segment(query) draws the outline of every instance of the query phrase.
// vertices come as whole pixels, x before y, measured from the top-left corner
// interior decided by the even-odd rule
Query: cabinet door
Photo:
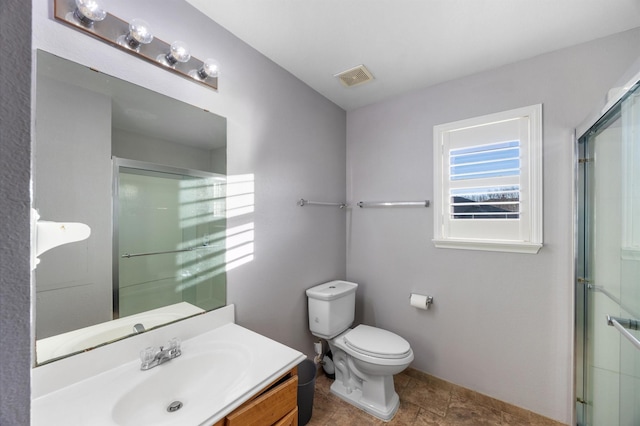
[[[259,397],[242,406],[227,416],[226,426],[254,426],[271,425],[277,422],[284,417],[297,408],[297,392],[298,376],[294,376],[265,393]]]
[[[296,406],[296,408],[279,421],[273,426],[298,426],[298,409]]]

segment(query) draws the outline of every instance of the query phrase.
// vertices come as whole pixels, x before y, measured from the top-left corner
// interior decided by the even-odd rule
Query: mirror
[[[45,363],[222,306],[226,305],[225,231],[226,118],[39,50],[36,57],[35,138],[33,149],[33,205],[43,220],[86,223],[92,229],[89,239],[56,248],[42,254],[34,274],[36,297],[35,308],[37,364]]]

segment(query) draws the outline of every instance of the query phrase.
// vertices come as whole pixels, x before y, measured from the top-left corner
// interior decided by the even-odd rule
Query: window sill
[[[432,240],[436,248],[462,249],[469,250],[492,251],[531,254],[537,254],[542,247],[541,243],[512,242],[506,241],[492,241],[486,240],[482,241],[476,240],[450,239],[434,239]]]

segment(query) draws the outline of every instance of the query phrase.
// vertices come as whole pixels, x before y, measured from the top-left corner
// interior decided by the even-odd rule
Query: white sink
[[[221,419],[257,392],[305,359],[303,354],[279,343],[232,323],[228,323],[213,330],[183,341],[181,356],[146,371],[141,371],[137,353],[131,353],[135,360],[36,398],[32,402],[32,426],[62,424],[66,426],[103,425],[113,426],[146,425],[162,426],[175,425],[187,426],[210,425]],[[167,407],[176,400],[183,404],[177,411],[168,412]],[[149,338],[152,332],[142,334]],[[152,343],[159,346],[165,342]]]
[[[115,423],[124,426],[138,426],[144,424],[151,424],[155,425],[167,423],[182,424],[182,419],[193,416],[193,410],[204,411],[205,418],[211,400],[224,401],[229,394],[233,394],[232,389],[242,385],[244,377],[243,370],[249,363],[251,355],[246,347],[229,342],[222,347],[183,355],[157,367],[141,373],[145,376],[141,382],[122,395],[115,404],[112,413]],[[173,403],[180,403],[182,407],[170,413],[166,408]]]

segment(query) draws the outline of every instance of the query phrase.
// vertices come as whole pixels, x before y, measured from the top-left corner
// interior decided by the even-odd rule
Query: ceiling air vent
[[[370,72],[364,65],[360,65],[353,68],[342,72],[335,75],[341,82],[345,87],[350,87],[362,84],[370,81],[374,79],[373,75]]]

